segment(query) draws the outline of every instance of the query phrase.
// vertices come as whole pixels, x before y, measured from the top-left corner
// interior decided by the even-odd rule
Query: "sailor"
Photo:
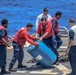
[[[72,70],[70,74],[66,74],[69,75],[76,75],[76,27],[74,18],[70,18],[69,20],[69,24],[71,28],[69,30],[69,40],[67,48],[67,50],[69,50],[69,58],[70,63]],[[67,52],[68,52],[68,51],[67,51]]]
[[[53,18],[47,13],[49,12],[48,8],[44,8],[43,11],[43,13],[39,15],[38,16],[36,20],[36,29],[37,31],[38,24],[41,20],[42,17],[46,18],[47,20],[51,20]]]
[[[60,37],[61,36],[60,31],[59,24],[58,20],[61,18],[62,12],[57,11],[55,14],[55,17],[52,18],[52,23],[54,31],[56,37],[57,45],[57,49],[62,45],[62,41]]]
[[[51,47],[51,51],[52,49],[53,51],[56,55],[58,58],[59,54],[57,50],[57,44],[56,39],[54,33],[54,32],[51,21],[46,19],[47,18],[42,17],[40,22],[39,22],[37,31],[36,32],[36,37],[39,37],[39,33],[41,35],[40,40],[44,42],[50,49]],[[57,61],[56,60],[56,62],[57,62]]]
[[[10,47],[10,45],[8,43],[8,33],[6,29],[8,26],[8,20],[7,19],[3,19],[1,22],[2,25],[0,27],[0,61],[1,73],[6,74],[10,74],[10,72],[8,71],[6,71],[5,67],[6,69],[6,55],[7,51],[6,46]]]
[[[22,63],[24,55],[23,48],[23,47],[26,42],[27,41],[32,44],[37,46],[38,44],[39,46],[38,42],[34,42],[32,41],[38,39],[39,38],[32,36],[29,34],[28,35],[28,30],[29,32],[32,28],[34,26],[30,23],[29,22],[25,28],[22,28],[19,30],[18,31],[14,37],[13,40],[13,44],[14,54],[10,63],[9,67],[9,71],[14,71],[13,67],[17,59],[18,61],[18,68],[23,68],[27,67],[22,64]]]

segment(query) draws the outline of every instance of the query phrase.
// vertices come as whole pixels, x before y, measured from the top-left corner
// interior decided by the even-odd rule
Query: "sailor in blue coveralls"
[[[10,47],[11,46],[7,43],[8,39],[8,34],[6,29],[8,25],[8,20],[7,19],[3,19],[1,22],[2,25],[0,27],[0,64],[1,70],[1,74],[10,74],[10,72],[5,70],[6,64],[6,53],[7,49],[6,51],[6,46]]]
[[[57,49],[62,45],[62,41],[60,37],[61,36],[60,32],[59,23],[58,21],[61,17],[62,13],[58,11],[58,12],[55,13],[55,17],[53,18],[52,19],[52,23],[54,31],[56,37],[57,45]]]

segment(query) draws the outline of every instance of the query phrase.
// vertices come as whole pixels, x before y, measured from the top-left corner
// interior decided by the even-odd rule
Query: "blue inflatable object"
[[[56,56],[52,51],[52,50],[47,47],[44,43],[39,40],[36,41],[39,42],[39,46],[30,45],[27,49],[27,52],[31,53],[29,54],[32,55],[42,66],[46,67],[49,67],[55,62],[57,57]]]

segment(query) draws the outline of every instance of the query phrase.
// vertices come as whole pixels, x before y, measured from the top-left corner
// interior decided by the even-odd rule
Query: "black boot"
[[[18,68],[26,68],[28,66],[24,66],[22,63],[18,63]]]
[[[58,64],[60,63],[58,59],[55,63],[56,65],[60,65]]]
[[[57,58],[54,64],[57,65],[59,65],[60,61],[60,57],[57,57]]]
[[[5,68],[5,67],[4,65],[1,69],[1,74],[10,74],[11,72],[10,71],[6,71]]]
[[[9,71],[16,72],[15,68],[14,70],[13,68],[13,64],[10,64],[9,67]]]
[[[41,65],[41,64],[37,62],[36,65]]]

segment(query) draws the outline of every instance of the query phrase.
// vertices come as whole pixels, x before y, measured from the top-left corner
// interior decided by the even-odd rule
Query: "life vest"
[[[46,24],[44,25],[43,26],[41,21],[40,24],[41,35],[44,35],[46,32],[46,30],[48,26],[48,22],[49,22],[51,21],[46,21]],[[49,33],[50,34],[45,37],[46,39],[54,35],[54,34],[53,27]]]
[[[0,30],[4,29],[6,31],[6,35],[4,37],[5,40],[8,41],[8,34],[6,28],[2,26],[0,26]],[[1,39],[0,41],[0,45],[5,45],[5,44]]]
[[[57,18],[54,17],[52,20],[52,21],[55,20],[56,20],[56,28],[57,32],[60,32],[59,24]]]
[[[13,39],[14,42],[16,42],[21,46],[23,46],[25,44],[26,40],[25,39],[20,37],[21,36],[21,32],[25,30],[25,28],[21,28],[16,34]]]

